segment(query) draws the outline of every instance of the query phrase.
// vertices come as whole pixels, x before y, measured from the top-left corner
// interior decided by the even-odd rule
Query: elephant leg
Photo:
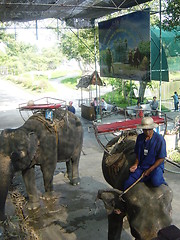
[[[35,170],[33,166],[32,168],[24,170],[23,172],[22,170],[22,174],[26,189],[28,195],[29,201],[27,205],[27,208],[31,210],[33,209],[37,209],[40,206],[39,199],[37,192],[37,190],[35,182]]]
[[[51,165],[41,166],[41,170],[43,174],[43,176],[45,192],[43,195],[43,199],[49,200],[55,197],[56,197],[53,191],[53,177],[56,166],[56,161],[55,163],[51,163]]]
[[[66,162],[66,166],[67,170],[66,174],[68,179],[71,181],[72,177],[72,163],[71,158],[70,160]]]
[[[79,156],[73,156],[71,160],[72,162],[72,170],[71,168],[72,175],[72,179],[71,177],[70,182],[72,185],[76,185],[80,184],[79,171],[79,163],[80,153]]]
[[[124,214],[115,214],[113,211],[112,213],[108,215],[108,240],[120,240],[122,230]]]

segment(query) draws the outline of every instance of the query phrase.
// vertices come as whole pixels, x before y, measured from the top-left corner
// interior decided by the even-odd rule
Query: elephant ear
[[[34,132],[30,132],[28,135],[29,139],[28,146],[28,155],[31,161],[32,161],[32,160],[34,157],[36,153],[38,146],[38,140],[37,136]]]
[[[35,155],[38,147],[38,139],[35,133],[33,132],[28,133],[28,134],[24,132],[20,132],[20,136],[25,139],[24,145],[21,146],[25,147],[19,151],[13,151],[11,154],[11,158],[15,171],[24,170],[30,166]]]

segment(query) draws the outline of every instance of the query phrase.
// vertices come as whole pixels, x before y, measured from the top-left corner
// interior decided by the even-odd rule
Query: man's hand
[[[152,171],[150,168],[146,170],[145,170],[143,174],[143,177],[148,176],[149,176],[149,175]]]
[[[135,171],[137,168],[137,164],[135,164],[130,167],[130,172],[135,172]]]
[[[164,160],[165,159],[157,159],[159,160],[155,160],[157,161],[148,169],[144,171],[143,176],[143,177],[148,176],[149,176],[150,173],[161,164]]]

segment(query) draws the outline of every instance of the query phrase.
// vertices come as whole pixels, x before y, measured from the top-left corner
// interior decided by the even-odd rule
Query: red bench
[[[107,123],[109,124],[96,125],[97,134],[98,133],[103,133],[114,132],[124,130],[136,129],[137,125],[141,124],[141,118],[137,118],[137,119],[128,120],[119,122]],[[159,124],[163,124],[166,123],[165,118],[164,118],[157,116],[152,116],[153,119],[155,123]]]

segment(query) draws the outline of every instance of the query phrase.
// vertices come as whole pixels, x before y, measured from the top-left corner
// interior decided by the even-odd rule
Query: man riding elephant
[[[166,184],[164,178],[163,179],[164,165],[164,159],[166,156],[166,143],[164,139],[160,134],[156,133],[153,129],[159,126],[153,121],[154,120],[150,117],[144,117],[142,120],[141,124],[137,126],[137,128],[141,128],[144,132],[142,134],[138,135],[135,146],[136,160],[134,164],[130,167],[130,173],[129,177],[125,182],[124,186],[124,190],[126,189],[136,181],[143,173],[143,179],[140,181],[150,181],[153,186],[157,187],[161,185],[162,184]]]
[[[157,126],[151,117],[144,117],[138,127],[139,128],[143,129],[143,133],[137,136],[137,132],[131,132],[125,133],[121,137],[117,137],[111,140],[106,146],[106,147],[109,152],[104,152],[102,164],[102,168],[105,180],[114,188],[109,190],[99,190],[97,197],[103,201],[108,215],[108,240],[118,240],[120,239],[124,217],[127,216],[131,231],[136,240],[150,240],[156,236],[158,231],[162,228],[170,225],[172,220],[171,215],[172,190],[167,185],[163,177],[164,165],[164,159],[166,156],[166,145],[163,137],[152,130]]]

